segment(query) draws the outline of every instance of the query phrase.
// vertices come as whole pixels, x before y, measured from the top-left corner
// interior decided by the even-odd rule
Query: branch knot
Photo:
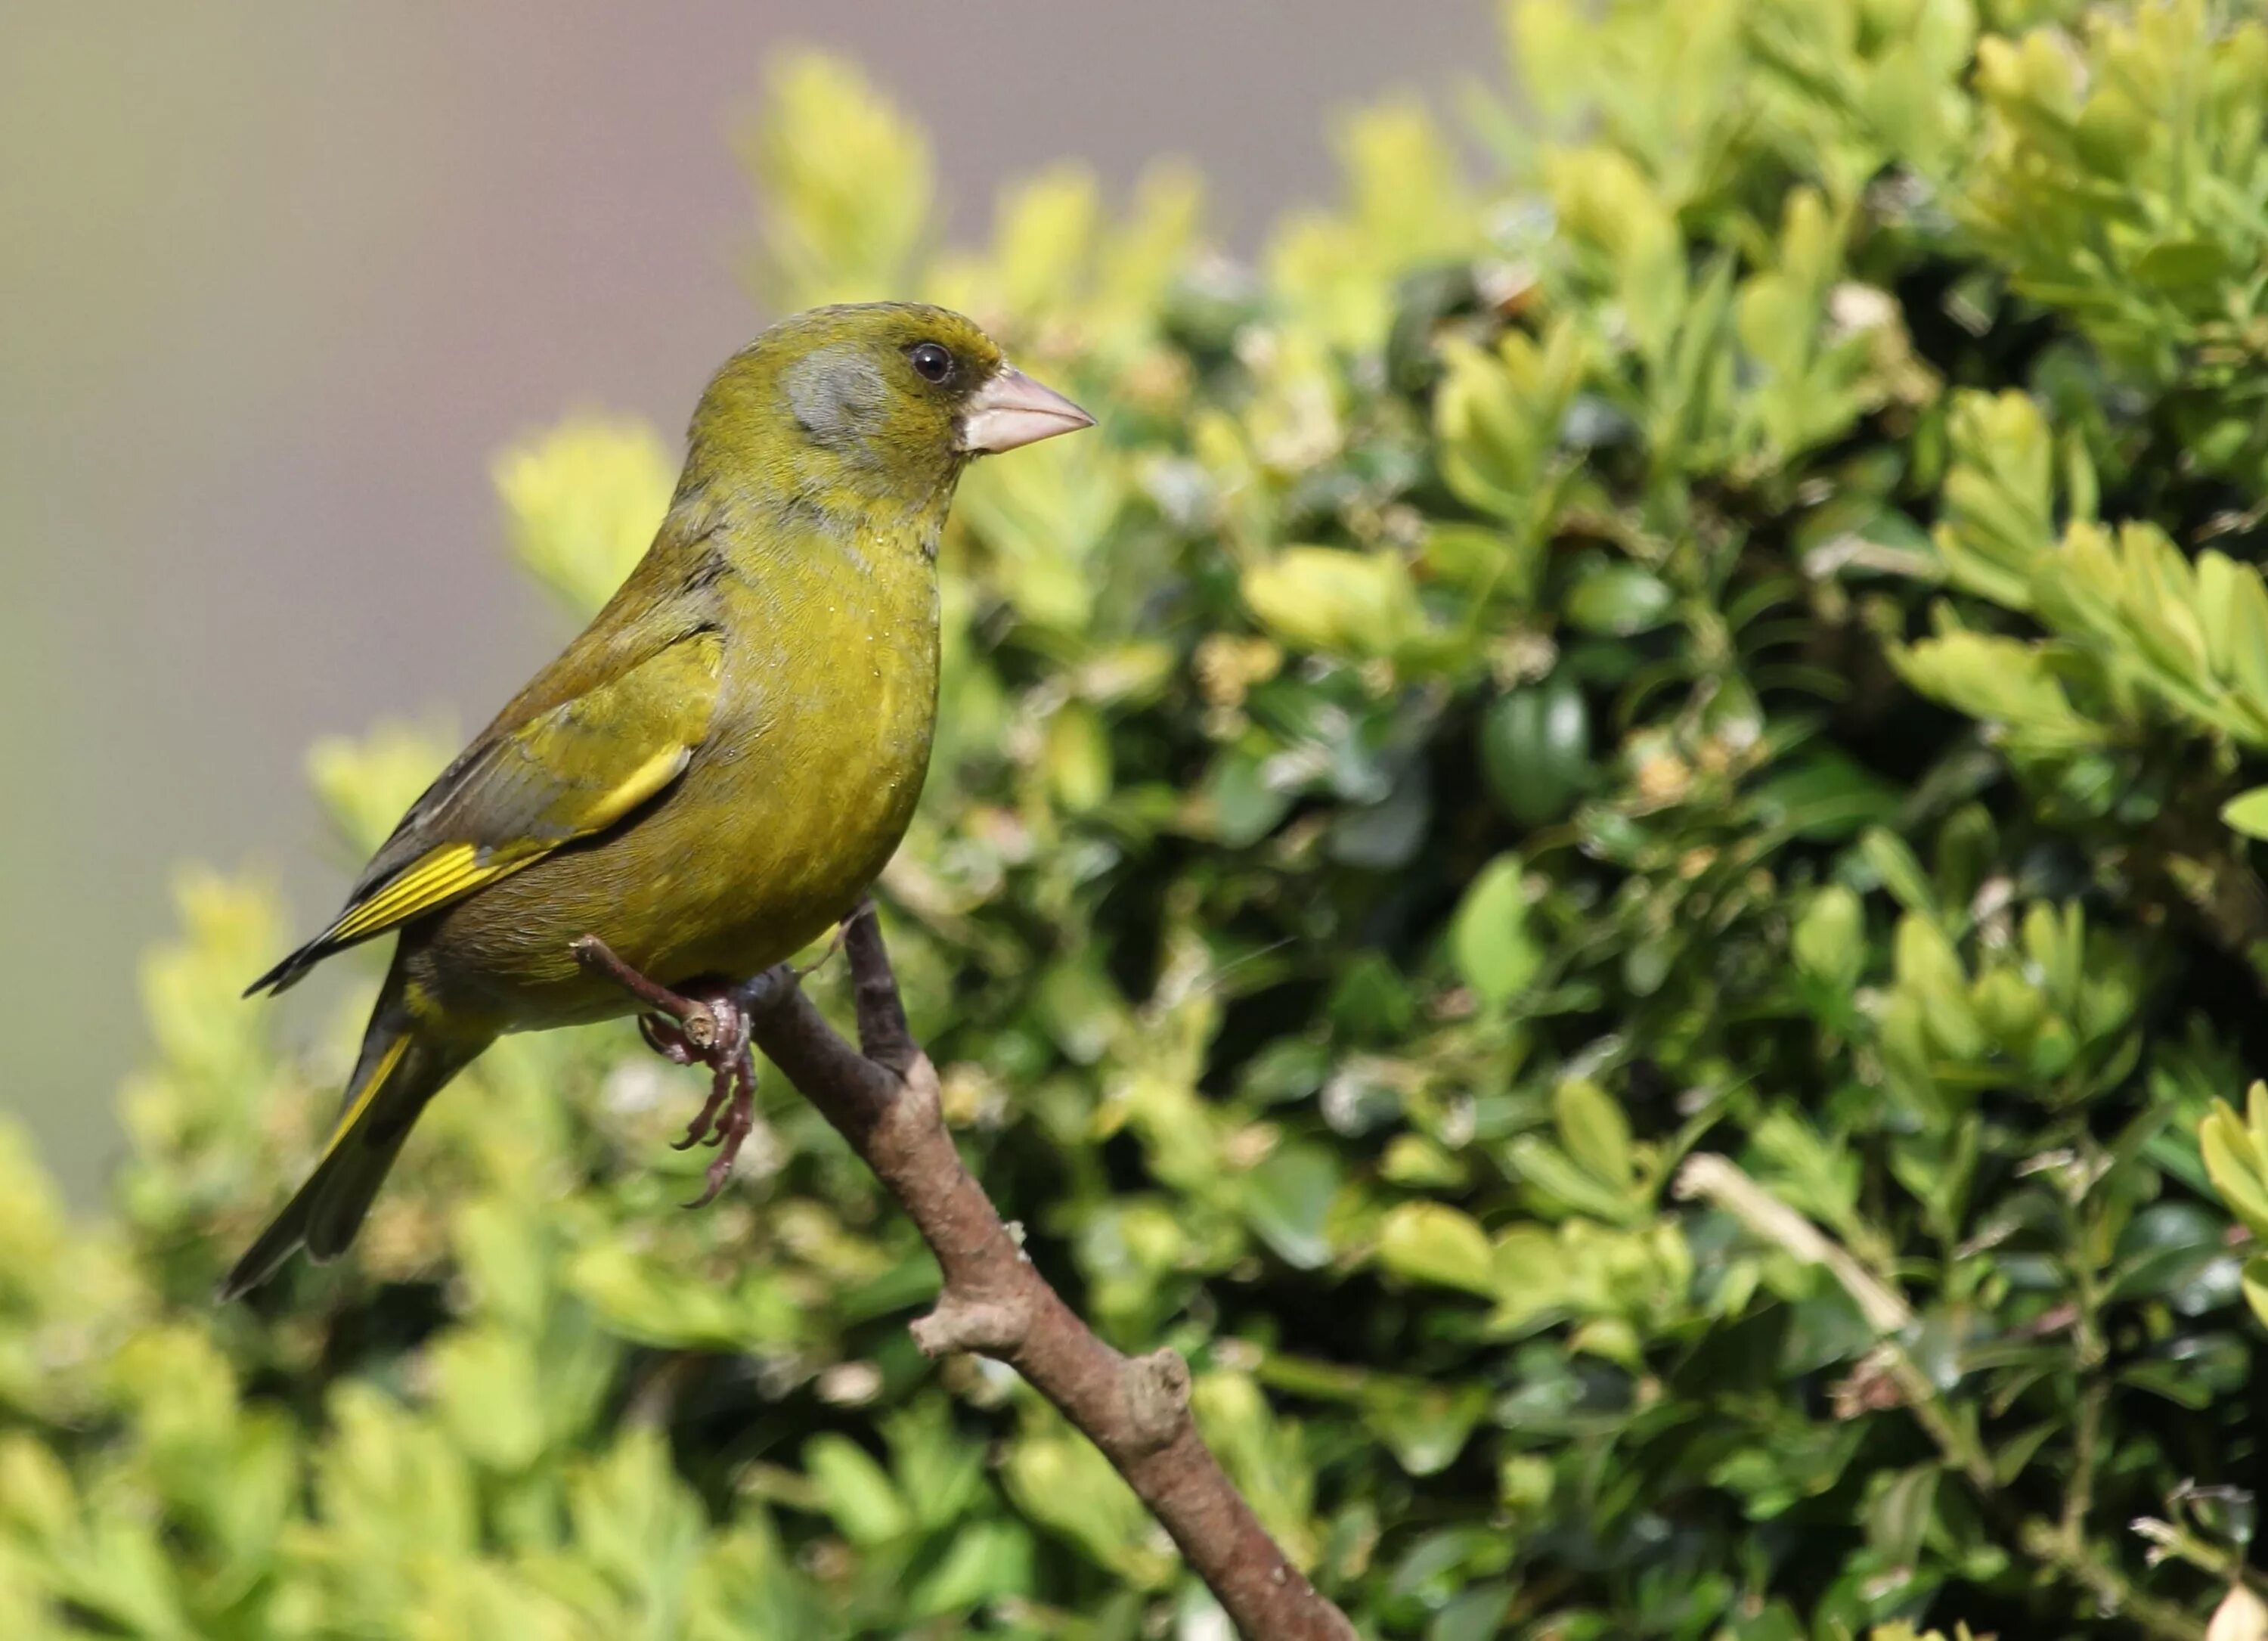
[[[1171,1445],[1188,1422],[1191,1379],[1186,1361],[1172,1349],[1162,1349],[1127,1362],[1124,1371],[1124,1388],[1132,1433],[1145,1452],[1155,1452]]]
[[[879,1073],[887,1080],[888,1093],[877,1111],[868,1141],[870,1150],[887,1166],[920,1156],[932,1141],[949,1147],[952,1142],[944,1120],[939,1077],[928,1056],[917,1049],[902,1068],[874,1063]]]
[[[1031,1327],[1032,1308],[1028,1294],[1020,1292],[977,1297],[947,1290],[930,1314],[914,1321],[909,1328],[919,1349],[931,1358],[971,1350],[999,1359],[1009,1356],[1024,1343]]]

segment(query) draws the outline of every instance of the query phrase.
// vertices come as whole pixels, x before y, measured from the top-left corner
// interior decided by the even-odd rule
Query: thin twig
[[[1904,1296],[1869,1272],[1845,1249],[1720,1155],[1700,1153],[1687,1159],[1675,1183],[1678,1196],[1706,1199],[1740,1222],[1752,1234],[1803,1262],[1825,1268],[1874,1329],[1889,1372],[1908,1408],[1954,1467],[1968,1478],[1990,1518],[2006,1521],[2026,1552],[2090,1594],[2102,1612],[2122,1614],[2157,1641],[2199,1641],[2205,1627],[2174,1604],[2137,1587],[2083,1532],[2102,1403],[2092,1394],[2082,1410],[2080,1471],[2065,1502],[2062,1521],[2014,1520],[1989,1460],[1971,1427],[1955,1417],[1941,1394],[1911,1357],[1900,1338],[1915,1319]]]
[[[2102,1554],[2082,1539],[2069,1538],[2057,1525],[2040,1518],[2025,1522],[2021,1536],[2023,1548],[2090,1593],[2102,1614],[2123,1615],[2158,1641],[2200,1641],[2206,1626],[2175,1604],[2139,1589]]]
[[[911,1327],[917,1345],[931,1356],[974,1350],[1010,1364],[1095,1444],[1166,1529],[1242,1634],[1252,1641],[1354,1641],[1353,1626],[1287,1559],[1207,1448],[1189,1413],[1189,1370],[1171,1349],[1130,1358],[1100,1341],[1037,1272],[959,1154],[941,1115],[936,1070],[913,1039],[872,906],[863,904],[844,928],[861,1047],[848,1044],[801,991],[794,971],[783,964],[735,990],[756,1044],[851,1145],[908,1213],[937,1258],[944,1282],[936,1306]]]
[[[881,935],[879,916],[872,898],[863,900],[843,926],[843,936],[852,973],[857,1025],[861,1050],[867,1058],[903,1076],[919,1055]]]
[[[1912,1359],[1904,1340],[1915,1318],[1906,1299],[1806,1218],[1759,1186],[1728,1158],[1712,1153],[1695,1153],[1682,1166],[1673,1188],[1681,1198],[1705,1197],[1736,1219],[1752,1233],[1802,1262],[1823,1267],[1846,1293],[1876,1334],[1882,1362],[1909,1409],[1951,1463],[1983,1492],[1995,1485],[1991,1463],[1974,1436],[1953,1416],[1937,1387]]]

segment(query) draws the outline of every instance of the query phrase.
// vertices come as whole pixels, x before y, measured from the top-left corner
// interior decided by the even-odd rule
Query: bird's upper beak
[[[971,395],[961,419],[960,448],[972,454],[998,453],[1094,425],[1094,418],[1062,395],[1005,364]]]

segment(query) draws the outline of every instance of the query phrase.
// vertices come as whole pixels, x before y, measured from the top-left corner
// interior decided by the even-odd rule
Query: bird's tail
[[[416,1120],[430,1099],[486,1045],[439,1039],[419,1031],[401,1002],[397,977],[390,981],[372,1016],[333,1137],[311,1177],[225,1278],[217,1295],[224,1304],[262,1282],[303,1245],[318,1263],[335,1258],[350,1245]]]

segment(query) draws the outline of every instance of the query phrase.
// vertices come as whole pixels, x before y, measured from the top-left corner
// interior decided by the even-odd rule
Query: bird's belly
[[[703,839],[654,864],[653,916],[626,919],[621,956],[657,978],[746,977],[785,958],[822,935],[851,908],[897,847],[918,795],[921,768],[888,770],[851,759],[801,772],[799,801],[784,806],[748,793],[733,801],[734,824],[704,830]]]
[[[673,789],[616,831],[566,848],[487,887],[413,933],[412,972],[453,1009],[509,1031],[610,1017],[634,1011],[627,994],[584,972],[570,953],[572,941],[595,934],[635,969],[667,985],[704,977],[746,978],[796,953],[846,914],[887,861],[909,824],[926,768],[932,721],[925,700],[920,712],[887,713],[862,737],[773,735],[708,748]]]

